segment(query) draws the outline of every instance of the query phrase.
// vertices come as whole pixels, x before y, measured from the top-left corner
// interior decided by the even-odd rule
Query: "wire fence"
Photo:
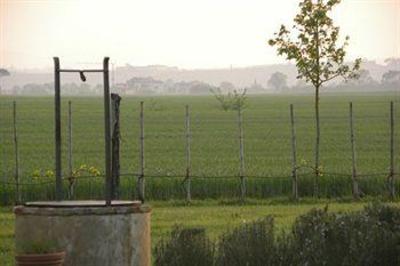
[[[320,172],[318,177],[314,176],[315,129],[313,107],[308,100],[295,102],[293,115],[296,145],[296,164],[293,166],[293,134],[289,109],[290,99],[278,98],[273,101],[250,99],[248,108],[242,110],[240,119],[237,111],[222,111],[212,99],[207,97],[183,98],[164,97],[139,99],[126,98],[121,101],[120,198],[132,199],[138,197],[137,178],[144,175],[146,199],[160,199],[187,198],[188,188],[192,198],[215,198],[238,197],[243,193],[248,197],[292,196],[293,190],[294,170],[297,177],[298,195],[302,197],[315,195],[313,184],[317,178],[319,188],[317,197],[340,197],[351,196],[353,192],[352,184],[356,177],[362,195],[385,196],[392,190],[399,191],[399,141],[400,127],[395,118],[399,117],[398,98],[394,100],[392,110],[389,103],[394,99],[356,99],[353,104],[354,136],[352,143],[348,101],[332,99],[321,104],[321,119]],[[3,98],[0,104],[1,167],[0,188],[0,204],[11,204],[16,201],[24,201],[54,199],[54,106],[51,98]],[[76,98],[62,100],[62,159],[64,198],[85,199],[104,199],[104,124],[102,100],[98,98]],[[143,121],[144,142],[141,142],[140,102],[144,100]],[[352,146],[356,156],[352,157]],[[187,103],[189,112],[184,111]],[[71,100],[71,113],[68,107]]]

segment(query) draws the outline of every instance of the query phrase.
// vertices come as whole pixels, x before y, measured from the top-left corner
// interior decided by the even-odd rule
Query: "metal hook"
[[[82,82],[85,82],[86,80],[86,76],[84,75],[84,71],[79,71],[80,74],[80,78]]]

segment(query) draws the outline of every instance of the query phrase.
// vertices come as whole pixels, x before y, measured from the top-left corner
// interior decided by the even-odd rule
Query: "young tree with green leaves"
[[[280,26],[279,32],[275,33],[274,38],[269,40],[269,45],[277,47],[278,55],[284,55],[287,60],[294,60],[298,71],[297,79],[303,79],[312,84],[315,89],[315,112],[316,134],[315,159],[314,172],[315,170],[314,195],[318,195],[318,178],[321,173],[319,150],[320,150],[320,129],[319,96],[320,90],[323,84],[338,77],[342,77],[346,80],[358,77],[358,70],[360,69],[361,59],[356,59],[351,66],[344,63],[346,53],[345,49],[348,44],[349,36],[339,45],[339,27],[334,25],[329,13],[342,0],[302,0],[299,5],[300,11],[295,17],[292,32],[283,25]]]
[[[246,93],[247,95],[247,89],[239,90],[233,90],[233,92],[228,92],[227,94],[223,94],[221,88],[218,88],[214,90],[213,89],[209,90],[214,94],[214,96],[218,102],[219,102],[221,107],[224,111],[244,109],[246,107],[247,101],[246,103],[247,98]]]

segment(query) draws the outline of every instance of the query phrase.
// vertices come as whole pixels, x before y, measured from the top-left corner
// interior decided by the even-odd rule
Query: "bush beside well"
[[[362,266],[375,265],[386,266],[400,265],[400,208],[380,203],[367,205],[362,211],[346,213],[336,213],[328,212],[328,207],[321,209],[314,209],[297,218],[290,231],[275,232],[273,217],[269,216],[252,222],[246,223],[226,232],[214,243],[207,238],[204,229],[175,227],[170,236],[161,240],[154,249],[155,265],[178,265],[182,266],[211,265],[232,266],[285,265],[305,265],[310,266],[331,265]]]

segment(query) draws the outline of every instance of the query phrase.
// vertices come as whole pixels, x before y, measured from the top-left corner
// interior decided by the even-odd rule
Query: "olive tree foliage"
[[[319,109],[319,93],[321,86],[325,83],[338,77],[348,80],[353,78],[357,78],[361,63],[361,58],[356,59],[354,63],[350,65],[345,64],[346,49],[350,37],[346,36],[343,42],[339,42],[339,27],[335,26],[332,19],[329,15],[333,8],[341,2],[340,0],[302,0],[299,5],[300,11],[295,17],[293,26],[290,31],[286,26],[282,25],[277,33],[275,33],[273,38],[269,40],[269,45],[276,47],[278,54],[286,57],[287,60],[293,60],[296,65],[298,73],[297,79],[303,79],[312,84],[315,89],[315,110],[316,132],[315,164],[314,168],[315,174],[314,193],[318,189],[317,184],[317,178],[320,174],[319,152],[320,134]]]

